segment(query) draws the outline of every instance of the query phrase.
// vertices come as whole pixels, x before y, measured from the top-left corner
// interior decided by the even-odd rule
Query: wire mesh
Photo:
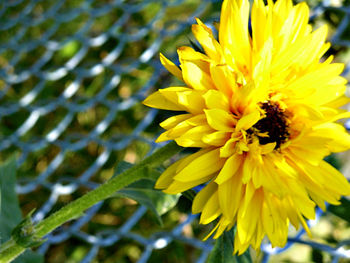
[[[167,113],[145,109],[140,103],[151,89],[165,87],[173,80],[158,62],[158,53],[162,50],[170,57],[175,58],[174,50],[178,46],[188,43],[190,25],[194,23],[194,17],[200,17],[205,21],[218,20],[221,1],[203,0],[164,0],[126,1],[122,0],[104,1],[91,0],[83,1],[77,0],[71,1],[13,0],[0,2],[0,125],[1,129],[0,140],[1,159],[5,159],[14,152],[20,152],[18,161],[19,175],[17,189],[24,212],[37,207],[34,220],[39,221],[66,203],[93,188],[110,177],[117,162],[124,160],[135,162],[159,147],[153,142],[155,136],[160,130],[156,127],[160,117]],[[147,209],[142,206],[122,209],[122,222],[112,223],[107,227],[96,227],[96,218],[103,213],[115,213],[111,199],[90,208],[84,216],[58,229],[49,235],[46,242],[38,248],[38,252],[45,254],[49,262],[61,262],[49,257],[63,244],[77,244],[84,248],[78,262],[91,262],[103,258],[103,248],[124,251],[122,247],[131,242],[138,248],[137,256],[128,260],[146,263],[157,258],[157,252],[177,242],[191,248],[193,253],[178,262],[205,262],[213,245],[212,239],[204,242],[197,236],[186,235],[184,229],[196,219],[195,215],[188,214],[175,224],[166,228],[154,228],[151,233],[141,232],[143,218],[147,217]],[[330,12],[337,13],[339,20],[333,23],[334,31],[331,41],[338,49],[350,46],[350,41],[344,37],[349,29],[350,7],[336,6],[333,1],[324,1],[314,7],[311,18],[314,21]],[[265,254],[263,261],[267,262],[270,255],[283,252],[295,243],[303,243],[331,254],[335,262],[340,258],[350,258],[350,251],[344,248],[350,241],[345,241],[335,248],[302,240],[302,230],[282,249],[273,249],[267,244],[261,247]],[[344,73],[349,74],[349,64]]]

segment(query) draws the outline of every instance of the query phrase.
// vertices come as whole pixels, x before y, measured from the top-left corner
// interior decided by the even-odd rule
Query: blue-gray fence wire
[[[18,163],[20,173],[16,191],[21,195],[21,204],[28,210],[33,204],[38,207],[33,220],[39,221],[71,199],[65,200],[66,196],[74,198],[95,187],[101,182],[98,175],[102,173],[108,174],[115,163],[122,160],[138,142],[145,146],[149,153],[158,147],[153,141],[155,137],[158,111],[144,109],[140,103],[151,90],[167,86],[172,81],[159,62],[159,51],[165,52],[167,56],[175,58],[175,47],[188,43],[190,25],[194,23],[194,17],[199,17],[206,22],[218,20],[221,1],[205,0],[146,0],[142,1],[122,0],[49,1],[45,0],[2,0],[0,6],[0,147],[3,158],[15,152],[20,152]],[[141,251],[135,262],[149,262],[150,257],[173,242],[178,242],[194,248],[197,252],[191,257],[189,262],[205,262],[213,245],[212,240],[204,242],[198,237],[184,234],[184,228],[197,217],[190,214],[173,228],[165,230],[160,227],[148,236],[133,230],[148,211],[142,205],[116,227],[109,227],[90,232],[86,226],[105,204],[101,202],[88,210],[84,216],[48,235],[46,242],[38,248],[38,252],[44,254],[68,240],[77,239],[88,247],[79,262],[92,262],[96,259],[100,250],[107,247],[118,249],[118,244],[130,242],[137,243]],[[314,7],[311,19],[316,20],[328,11],[338,14],[339,21],[335,21],[333,36],[330,40],[338,48],[350,47],[350,41],[343,37],[349,29],[350,7],[338,6],[336,1],[323,1]],[[350,258],[350,251],[345,249],[350,242],[345,240],[337,248],[303,240],[304,231],[300,231],[297,235],[290,238],[286,247],[272,249],[267,243],[263,247],[265,263],[272,254],[281,253],[296,243],[301,243],[329,253],[335,262],[340,258]],[[347,66],[344,75],[350,70]]]

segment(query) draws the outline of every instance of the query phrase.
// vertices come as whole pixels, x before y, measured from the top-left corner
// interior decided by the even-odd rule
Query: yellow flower
[[[184,82],[186,86],[164,88],[150,95],[143,103],[151,107],[183,112],[159,124],[166,130],[156,141],[175,140],[178,145],[185,147],[199,147],[199,151],[176,162],[166,169],[157,182],[156,187],[172,194],[181,192],[204,183],[208,183],[195,197],[192,208],[193,213],[201,213],[200,223],[207,224],[217,219],[217,223],[210,235],[215,232],[214,239],[236,224],[235,252],[242,253],[250,246],[258,250],[266,234],[273,246],[285,246],[290,222],[297,229],[300,223],[310,235],[305,219],[314,219],[316,205],[325,210],[325,202],[338,205],[341,195],[350,195],[350,186],[344,176],[322,159],[332,152],[344,151],[350,149],[350,137],[341,124],[335,122],[340,119],[350,117],[349,113],[338,108],[349,102],[345,96],[346,80],[339,75],[343,69],[343,64],[332,62],[333,56],[320,60],[331,44],[326,43],[327,27],[323,26],[315,30],[308,23],[309,9],[306,3],[294,5],[291,0],[268,1],[266,6],[263,0],[255,0],[251,9],[251,33],[249,27],[250,4],[248,0],[225,0],[222,5],[218,41],[214,37],[212,31],[198,19],[191,30],[205,52],[197,52],[189,47],[179,47],[180,69],[161,54],[161,62],[170,72]]]

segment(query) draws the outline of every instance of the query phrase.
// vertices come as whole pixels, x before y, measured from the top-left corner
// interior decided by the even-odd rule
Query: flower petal
[[[147,97],[142,103],[147,106],[160,109],[178,111],[185,111],[186,109],[184,106],[180,105],[169,100],[165,97],[163,95],[160,91],[157,91]]]
[[[237,131],[242,130],[247,130],[253,126],[253,125],[259,121],[260,117],[260,112],[256,110],[246,115],[239,119],[237,123],[236,128]]]
[[[192,208],[192,213],[194,214],[198,213],[202,211],[207,201],[212,195],[213,193],[217,191],[217,187],[216,184],[212,183],[210,183],[202,189],[195,197],[193,201]]]
[[[178,79],[183,80],[182,75],[182,73],[179,67],[178,67],[172,62],[168,59],[161,53],[160,54],[160,60],[163,66],[172,74],[178,78]]]
[[[187,47],[182,47],[178,49],[178,52],[181,64],[180,66],[182,70],[182,75],[185,82],[188,86],[196,90],[204,90],[215,89],[214,85],[209,74],[209,64],[206,56],[200,53],[195,51],[191,48]]]
[[[208,123],[212,128],[217,130],[220,131],[227,131],[225,132],[233,131],[236,121],[233,116],[233,115],[228,113],[228,112],[221,109],[207,109],[209,110],[204,110]]]
[[[196,17],[197,24],[192,25],[192,31],[194,35],[203,48],[205,52],[209,57],[218,62],[222,61],[221,60],[222,52],[220,44],[215,39],[211,30],[211,29],[204,24],[197,18]]]
[[[242,163],[243,159],[244,159],[242,155],[238,154],[234,154],[234,155],[227,159],[225,163],[220,172],[215,180],[216,183],[220,185],[229,179],[233,176],[235,176],[235,175]]]
[[[220,170],[224,162],[224,160],[219,157],[219,149],[214,149],[198,157],[190,163],[173,178],[179,181],[185,182],[199,179],[208,175],[212,174],[217,171]]]

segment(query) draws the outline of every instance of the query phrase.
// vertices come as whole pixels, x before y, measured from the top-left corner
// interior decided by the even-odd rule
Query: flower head
[[[160,125],[166,130],[156,141],[175,140],[178,145],[185,147],[199,147],[199,151],[180,160],[168,167],[158,180],[156,186],[168,193],[178,193],[204,183],[208,183],[196,196],[193,202],[192,213],[201,213],[200,223],[207,224],[217,219],[217,223],[211,234],[215,233],[214,238],[236,225],[235,252],[242,253],[251,245],[257,250],[266,234],[273,246],[282,246],[286,243],[289,223],[298,228],[300,223],[309,232],[305,219],[314,219],[316,205],[325,210],[325,202],[338,205],[341,195],[350,195],[350,185],[340,172],[322,159],[331,153],[350,149],[350,137],[342,125],[335,121],[350,116],[348,112],[338,109],[349,101],[344,95],[346,80],[339,75],[343,69],[343,64],[332,62],[333,56],[320,60],[330,46],[326,41],[327,27],[323,26],[315,30],[308,24],[309,8],[305,3],[294,5],[291,0],[268,1],[266,6],[263,0],[255,0],[250,11],[249,0],[225,0],[222,5],[218,41],[214,37],[212,31],[198,19],[192,30],[194,35],[203,48],[204,52],[197,52],[189,47],[179,47],[180,69],[161,54],[161,62],[170,72],[184,82],[185,86],[164,88],[150,95],[144,102],[148,107],[185,112],[167,119]],[[251,33],[249,29],[249,18],[251,25]]]

